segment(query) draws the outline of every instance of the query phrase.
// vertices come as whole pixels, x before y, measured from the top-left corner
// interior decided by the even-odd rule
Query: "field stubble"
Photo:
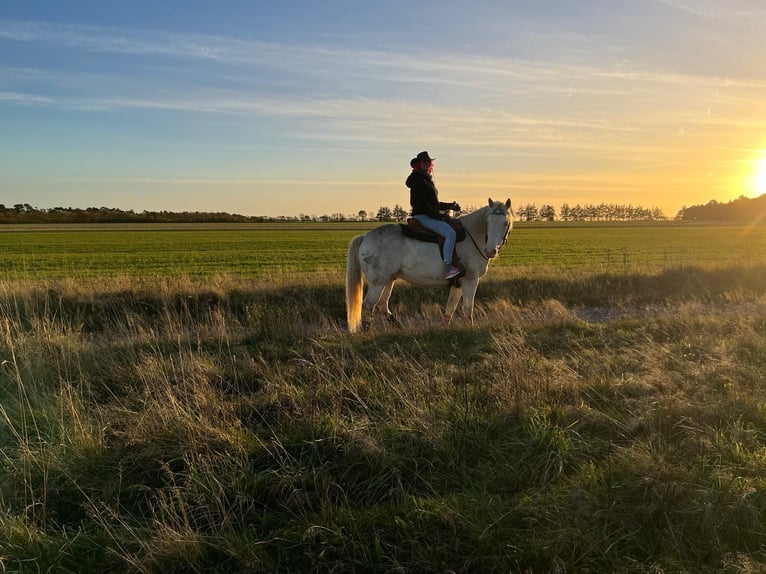
[[[344,333],[342,276],[334,270],[252,282],[239,275],[18,279],[0,281],[0,558],[5,571],[110,572],[586,572],[759,572],[766,567],[766,268],[761,264],[704,267],[678,266],[653,273],[539,268],[495,268],[479,288],[476,327],[441,328],[437,322],[445,292],[401,286],[394,293],[394,307],[406,324],[400,331],[379,327],[354,338]]]

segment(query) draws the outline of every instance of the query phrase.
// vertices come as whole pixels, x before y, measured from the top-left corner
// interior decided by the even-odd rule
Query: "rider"
[[[438,191],[433,181],[432,175],[434,158],[430,157],[427,151],[423,151],[411,160],[412,173],[407,177],[406,184],[410,191],[410,201],[412,209],[412,217],[418,221],[426,228],[436,233],[444,238],[443,255],[446,280],[459,275],[461,270],[451,262],[456,240],[456,233],[450,224],[445,221],[446,211],[450,210],[461,211],[458,202],[445,203],[438,200]]]

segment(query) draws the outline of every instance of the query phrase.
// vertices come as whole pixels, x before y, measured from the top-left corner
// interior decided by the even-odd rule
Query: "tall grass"
[[[596,572],[757,572],[766,569],[766,284],[764,267],[716,269],[680,268],[655,275],[498,275],[480,285],[476,327],[440,328],[438,310],[446,294],[435,289],[398,288],[391,303],[405,323],[400,331],[379,326],[352,338],[343,329],[344,300],[339,275],[280,278],[253,284],[238,276],[19,281],[0,282],[0,558],[5,571],[106,572]]]

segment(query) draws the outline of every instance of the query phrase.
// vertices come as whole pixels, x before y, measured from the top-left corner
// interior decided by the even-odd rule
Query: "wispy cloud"
[[[753,6],[746,8],[738,8],[738,2],[720,2],[716,0],[657,0],[659,3],[680,11],[700,17],[713,20],[718,20],[739,21],[752,25],[753,20],[760,22],[766,21],[766,8],[762,7],[756,8]]]
[[[48,97],[31,94],[8,92],[0,92],[0,102],[13,103],[13,104],[24,105],[49,106],[53,104],[54,100]]]
[[[513,106],[518,98],[549,98],[596,97],[604,101],[635,100],[641,90],[766,89],[766,81],[683,74],[643,68],[622,62],[599,66],[469,55],[459,53],[413,58],[406,53],[269,43],[194,34],[185,35],[84,26],[0,21],[0,37],[17,42],[40,43],[83,51],[127,54],[136,56],[132,66],[96,73],[72,72],[83,84],[81,99],[100,100],[99,106],[160,107],[187,108],[191,111],[254,112],[295,114],[299,100],[320,102],[312,107],[323,112],[332,107],[327,100],[391,98],[404,101],[433,96],[434,102],[452,97],[458,106],[465,100],[494,109]],[[271,82],[305,86],[308,79],[316,91],[279,94],[278,101],[290,101],[281,108],[272,104],[253,104],[251,100],[232,101],[231,91],[221,90],[217,100],[210,96],[201,69],[210,75],[226,79],[244,94],[269,86],[258,72],[266,69],[279,74]],[[146,96],[120,97],[128,80],[135,94],[143,86],[154,94],[167,93],[165,100]],[[175,68],[161,62],[176,58],[200,63],[205,68]],[[77,98],[77,94],[56,100],[67,106]],[[48,70],[49,74],[61,81],[61,70]],[[150,74],[159,67],[167,72],[159,77]],[[39,71],[38,80],[44,80],[46,71]],[[46,98],[49,94],[29,94]],[[76,78],[68,83],[77,86]]]
[[[19,42],[66,47],[85,51],[145,55],[156,55],[186,57],[211,57],[211,50],[195,42],[193,36],[183,39],[156,32],[123,30],[94,26],[40,22],[0,20],[0,38]]]
[[[317,45],[284,44],[229,38],[221,36],[110,28],[91,26],[0,20],[0,39],[65,48],[86,52],[125,54],[159,59],[177,58],[243,68],[274,67],[286,74],[309,74],[313,76],[328,76],[334,80],[350,72],[354,77],[365,80],[374,79],[390,82],[433,84],[448,84],[477,88],[506,85],[510,89],[516,82],[531,90],[530,84],[539,82],[541,90],[550,90],[549,83],[562,81],[577,82],[580,90],[587,90],[583,83],[589,81],[648,82],[664,84],[698,85],[718,81],[737,82],[732,79],[676,74],[632,66],[626,62],[615,61],[607,66],[575,65],[553,60],[540,61],[463,54],[459,52],[439,55],[412,57],[410,53]],[[674,0],[657,0],[670,5],[675,5]],[[558,84],[557,90],[569,89]],[[232,67],[225,72],[232,73]]]

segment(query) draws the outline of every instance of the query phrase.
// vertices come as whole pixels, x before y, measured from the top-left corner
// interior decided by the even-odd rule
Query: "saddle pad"
[[[440,235],[427,229],[417,220],[413,218],[408,218],[406,224],[400,224],[403,232],[406,236],[423,241],[435,243],[440,243],[444,240]],[[455,219],[447,219],[446,222],[449,223],[456,232],[456,243],[465,239],[465,230],[459,220]]]

